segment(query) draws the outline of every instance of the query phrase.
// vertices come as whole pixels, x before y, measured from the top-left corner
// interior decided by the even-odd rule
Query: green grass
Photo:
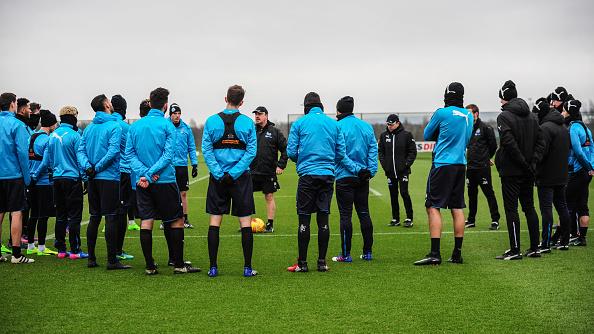
[[[296,236],[297,222],[295,208],[296,175],[292,163],[280,178],[282,188],[277,194],[278,212],[273,235],[256,235],[254,249],[254,266],[261,275],[248,279],[241,277],[243,262],[237,220],[226,216],[222,225],[219,261],[221,275],[213,280],[204,274],[174,276],[169,268],[161,266],[161,275],[146,278],[143,273],[143,261],[137,232],[128,232],[124,248],[136,256],[129,271],[107,272],[104,268],[86,269],[86,262],[36,256],[36,264],[24,266],[0,264],[0,333],[103,332],[358,332],[366,333],[387,332],[590,333],[594,332],[594,293],[590,281],[594,273],[593,247],[575,248],[563,253],[556,251],[539,259],[505,262],[494,260],[494,256],[507,249],[508,241],[504,223],[501,231],[488,231],[489,217],[485,199],[480,194],[478,226],[466,234],[464,242],[464,265],[444,264],[438,267],[414,267],[411,263],[426,254],[429,244],[424,203],[425,182],[430,164],[429,155],[420,155],[414,166],[410,185],[416,217],[413,229],[389,228],[390,210],[387,186],[383,176],[375,177],[370,185],[382,195],[370,197],[370,208],[375,227],[374,261],[367,263],[357,259],[351,264],[330,264],[331,272],[288,273],[285,268],[294,262],[297,253]],[[206,179],[192,185],[190,193],[190,218],[196,229],[186,231],[185,257],[204,269],[208,266],[206,238],[208,217],[205,213]],[[332,203],[330,257],[340,250],[337,208]],[[155,259],[163,265],[167,262],[166,247],[161,231],[154,229]],[[450,213],[443,212],[445,218],[442,254],[448,256],[453,244]],[[262,194],[255,194],[258,216],[266,218]],[[353,240],[353,255],[358,258],[362,244],[361,235],[356,233]],[[98,245],[99,261],[105,265],[105,243],[100,239]],[[313,260],[317,255],[316,237],[312,236],[309,255]],[[522,242],[529,243],[523,222]],[[200,177],[206,174],[205,165],[200,164]],[[498,181],[495,177],[497,196],[501,198]]]

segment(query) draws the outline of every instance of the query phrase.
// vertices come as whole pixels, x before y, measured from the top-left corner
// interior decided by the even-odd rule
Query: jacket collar
[[[312,107],[308,113],[308,115],[311,114],[323,114],[323,110],[319,107],[313,107],[313,109]]]
[[[148,112],[147,116],[157,116],[164,117],[164,112],[160,110],[156,109],[152,109]]]

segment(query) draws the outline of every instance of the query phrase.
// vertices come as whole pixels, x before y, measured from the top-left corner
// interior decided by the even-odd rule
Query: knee
[[[265,194],[265,199],[267,203],[274,203],[274,197],[273,193],[268,193],[270,194]]]

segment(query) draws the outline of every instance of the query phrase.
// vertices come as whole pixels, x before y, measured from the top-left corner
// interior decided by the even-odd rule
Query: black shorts
[[[329,176],[306,175],[299,178],[298,183],[296,200],[297,214],[310,214],[315,212],[330,213],[330,206],[333,194],[334,176]]]
[[[138,216],[141,220],[161,220],[165,223],[169,223],[175,221],[183,216],[183,211],[180,194],[176,183],[152,183],[147,188],[137,187],[136,193]]]
[[[253,192],[261,191],[262,193],[267,194],[273,193],[280,189],[280,186],[277,179],[277,175],[252,175]]]
[[[180,192],[189,190],[189,177],[188,170],[187,166],[175,166],[176,183]]]
[[[566,199],[568,208],[571,214],[577,215],[578,217],[589,216],[588,200],[589,196],[589,185],[592,179],[592,178],[585,169],[583,169],[577,172],[569,174],[568,182],[566,190]]]
[[[436,168],[432,168],[428,177],[426,193],[426,200],[425,204],[426,208],[451,209],[461,209],[465,208],[464,192],[465,186],[465,165],[446,165]]]
[[[56,215],[53,192],[53,186],[49,185],[36,185],[30,188],[29,195],[31,208],[30,215],[31,218],[40,218],[55,217]]]
[[[100,180],[93,179],[89,180],[88,191],[89,213],[92,216],[99,216],[114,215],[119,213],[120,201],[120,184],[118,181]]]
[[[82,218],[83,202],[83,189],[81,180],[76,180],[64,178],[65,179],[60,178],[58,179],[54,179],[53,192],[54,190],[54,202],[56,210],[56,221],[67,221],[80,222]]]
[[[0,180],[0,212],[4,213],[7,212],[14,212],[26,210],[28,206],[27,204],[26,191],[24,181],[21,177],[20,179]]]
[[[134,191],[131,185],[131,178],[129,173],[120,173],[120,181],[119,185],[120,191],[120,207],[122,211],[119,213],[123,214],[127,212],[127,208],[131,206],[136,205],[135,202]]]
[[[238,217],[244,217],[249,216],[255,213],[255,207],[254,203],[251,176],[249,172],[244,172],[231,186],[223,185],[211,175],[209,179],[206,202],[206,212],[212,215],[218,215],[229,214],[231,208],[231,215]]]

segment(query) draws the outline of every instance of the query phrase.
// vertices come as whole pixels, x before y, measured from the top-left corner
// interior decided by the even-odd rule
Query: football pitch
[[[354,219],[353,264],[330,263],[330,272],[288,273],[285,268],[294,263],[297,253],[295,198],[297,180],[294,163],[290,163],[283,175],[278,178],[282,189],[276,194],[278,208],[274,234],[255,234],[253,266],[260,274],[253,278],[242,278],[243,260],[237,218],[225,217],[222,225],[219,258],[220,277],[207,278],[208,254],[206,239],[209,218],[205,213],[205,197],[208,180],[206,166],[201,162],[198,175],[189,192],[190,220],[196,228],[185,231],[185,258],[204,270],[200,274],[176,275],[166,266],[167,250],[162,232],[156,224],[153,236],[155,261],[160,264],[160,274],[150,277],[144,276],[144,263],[137,231],[128,231],[124,249],[137,257],[128,263],[134,267],[130,271],[106,271],[105,242],[101,234],[97,246],[99,268],[87,269],[85,260],[60,260],[54,257],[34,257],[37,262],[31,265],[0,264],[0,333],[195,332],[269,333],[290,332],[393,333],[399,332],[532,333],[594,333],[594,292],[591,281],[594,274],[594,246],[572,248],[566,252],[555,251],[540,258],[506,262],[493,259],[509,247],[504,219],[500,231],[488,231],[490,220],[485,197],[480,192],[477,227],[466,231],[463,249],[464,265],[445,263],[435,267],[416,267],[411,264],[426,254],[430,247],[424,204],[425,184],[430,165],[430,154],[419,154],[410,178],[410,190],[415,211],[414,228],[387,227],[390,217],[390,204],[386,180],[381,170],[371,182],[370,209],[374,227],[373,262],[359,260],[362,244],[356,214]],[[340,251],[338,210],[334,198],[330,220],[331,236],[328,260]],[[450,212],[444,212],[444,234],[442,240],[442,258],[448,259],[453,245]],[[310,243],[309,262],[314,269],[317,256],[317,239],[314,232]],[[255,193],[257,217],[266,218],[263,194]],[[504,217],[499,180],[493,167],[495,186],[501,213]],[[522,250],[528,247],[528,236],[522,214]],[[86,251],[86,224],[82,228],[83,248]],[[7,241],[8,225],[4,222],[3,241]],[[85,205],[83,223],[88,220],[88,207]],[[53,235],[53,218],[48,233]]]

